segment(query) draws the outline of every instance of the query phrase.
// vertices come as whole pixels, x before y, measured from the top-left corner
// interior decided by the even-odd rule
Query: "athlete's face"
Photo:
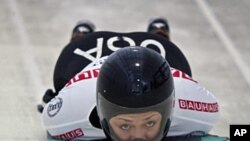
[[[111,118],[109,122],[114,132],[119,138],[121,141],[125,141],[142,140],[149,141],[154,140],[157,135],[159,134],[162,117],[160,113],[158,112],[153,111],[149,112],[134,114],[121,114]]]

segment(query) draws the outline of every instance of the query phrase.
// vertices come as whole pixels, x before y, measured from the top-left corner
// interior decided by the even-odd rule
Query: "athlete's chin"
[[[152,139],[148,139],[138,138],[134,138],[136,139],[131,139],[119,140],[122,141],[156,141],[158,140]]]
[[[131,141],[146,141],[148,140],[142,139],[134,139]]]

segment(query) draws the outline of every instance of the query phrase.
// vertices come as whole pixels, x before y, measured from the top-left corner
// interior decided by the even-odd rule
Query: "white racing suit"
[[[90,120],[91,114],[96,105],[96,82],[100,67],[107,57],[103,57],[95,61],[90,64],[68,82],[55,98],[50,101],[44,108],[42,115],[42,118],[44,126],[51,136],[58,139],[65,140],[81,139],[84,140],[100,139],[105,138],[105,135],[101,129],[94,126]],[[172,68],[172,72],[174,80],[175,92],[175,101],[173,113],[172,122],[167,136],[178,136],[188,134],[195,131],[201,131],[208,133],[212,129],[219,117],[219,107],[218,102],[212,93],[207,90],[196,81],[192,79],[186,74],[176,69]]]

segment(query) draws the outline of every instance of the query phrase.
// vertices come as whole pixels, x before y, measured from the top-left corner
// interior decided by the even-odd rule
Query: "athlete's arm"
[[[218,101],[212,93],[206,89],[196,81],[184,73],[178,70],[172,69],[172,73],[174,77],[175,91],[175,102],[173,116],[171,126],[169,131],[168,136],[173,136],[186,135],[192,132],[197,131],[202,131],[208,133],[212,129],[219,118],[219,105]]]

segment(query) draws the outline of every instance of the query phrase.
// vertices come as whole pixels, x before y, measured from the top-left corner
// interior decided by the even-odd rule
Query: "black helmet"
[[[114,140],[120,140],[118,136],[114,132],[110,125],[109,120],[113,117],[122,114],[131,114],[142,113],[150,111],[156,111],[160,113],[162,118],[161,122],[160,129],[157,135],[154,139],[155,141],[163,138],[167,133],[170,125],[171,119],[171,115],[173,107],[174,99],[174,89],[173,78],[170,69],[169,65],[165,59],[159,54],[153,50],[142,47],[126,47],[117,51],[110,55],[101,68],[98,78],[97,83],[97,108],[100,121],[106,135]]]

